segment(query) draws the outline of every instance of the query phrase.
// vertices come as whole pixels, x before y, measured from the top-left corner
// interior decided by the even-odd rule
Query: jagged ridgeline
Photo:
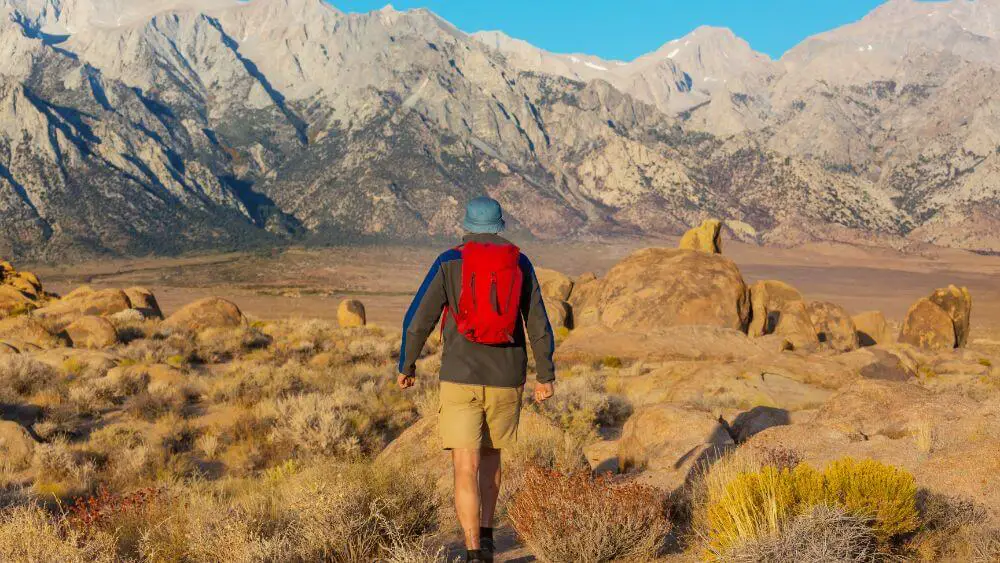
[[[991,111],[997,49],[958,47],[972,41],[950,22],[961,22],[994,48],[995,36],[975,23],[994,7],[962,2],[949,7],[952,18],[935,25],[928,4],[893,1],[862,22],[808,41],[774,62],[725,30],[702,28],[630,63],[554,55],[496,33],[467,35],[425,10],[346,14],[319,0],[184,1],[0,0],[0,256],[45,258],[110,253],[122,255],[252,247],[287,242],[337,243],[453,235],[463,204],[471,195],[488,192],[509,208],[514,230],[551,240],[573,235],[675,235],[707,216],[721,217],[739,239],[784,245],[820,239],[906,243],[907,238],[984,250],[999,250],[995,174],[1000,133]],[[906,31],[870,46],[875,28],[889,23]],[[904,69],[917,83],[894,80]]]

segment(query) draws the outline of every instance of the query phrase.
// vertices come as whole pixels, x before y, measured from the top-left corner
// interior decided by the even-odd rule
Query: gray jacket
[[[472,342],[459,334],[453,314],[445,318],[443,331],[444,341],[440,379],[448,382],[496,387],[517,387],[525,384],[527,367],[526,343],[529,338],[535,361],[538,381],[544,383],[555,381],[555,371],[552,357],[554,350],[554,336],[546,313],[540,287],[531,263],[523,253],[520,257],[520,266],[524,276],[520,306],[521,316],[515,331],[513,343],[505,345],[485,345]],[[446,304],[452,311],[457,307],[462,281],[462,260],[460,251],[453,249],[441,254],[434,263],[417,293],[405,317],[398,369],[400,373],[413,376],[415,372],[415,364],[428,338],[441,318]],[[505,239],[497,235],[476,234],[467,236],[463,240],[495,244],[511,244]]]

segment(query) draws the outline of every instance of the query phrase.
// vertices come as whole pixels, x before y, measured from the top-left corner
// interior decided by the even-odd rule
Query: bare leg
[[[480,535],[479,531],[481,508],[481,502],[479,480],[481,455],[479,449],[453,449],[452,454],[454,466],[455,504],[457,515],[464,534],[467,549],[480,549]]]
[[[480,526],[487,528],[492,528],[494,515],[501,484],[501,450],[488,448],[481,448],[481,459],[479,470],[479,487],[481,498],[481,511]]]

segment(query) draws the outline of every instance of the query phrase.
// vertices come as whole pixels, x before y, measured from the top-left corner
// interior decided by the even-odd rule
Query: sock
[[[481,551],[487,552],[492,555],[495,551],[495,545],[493,537],[493,528],[480,527],[480,531]]]

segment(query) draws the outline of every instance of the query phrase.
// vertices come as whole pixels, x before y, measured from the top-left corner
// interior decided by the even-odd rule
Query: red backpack
[[[520,303],[523,280],[523,274],[520,268],[520,251],[518,247],[510,244],[499,245],[486,243],[468,242],[458,248],[462,255],[462,283],[457,310],[453,311],[459,333],[472,342],[488,345],[510,344],[514,342],[514,334],[520,314]]]

